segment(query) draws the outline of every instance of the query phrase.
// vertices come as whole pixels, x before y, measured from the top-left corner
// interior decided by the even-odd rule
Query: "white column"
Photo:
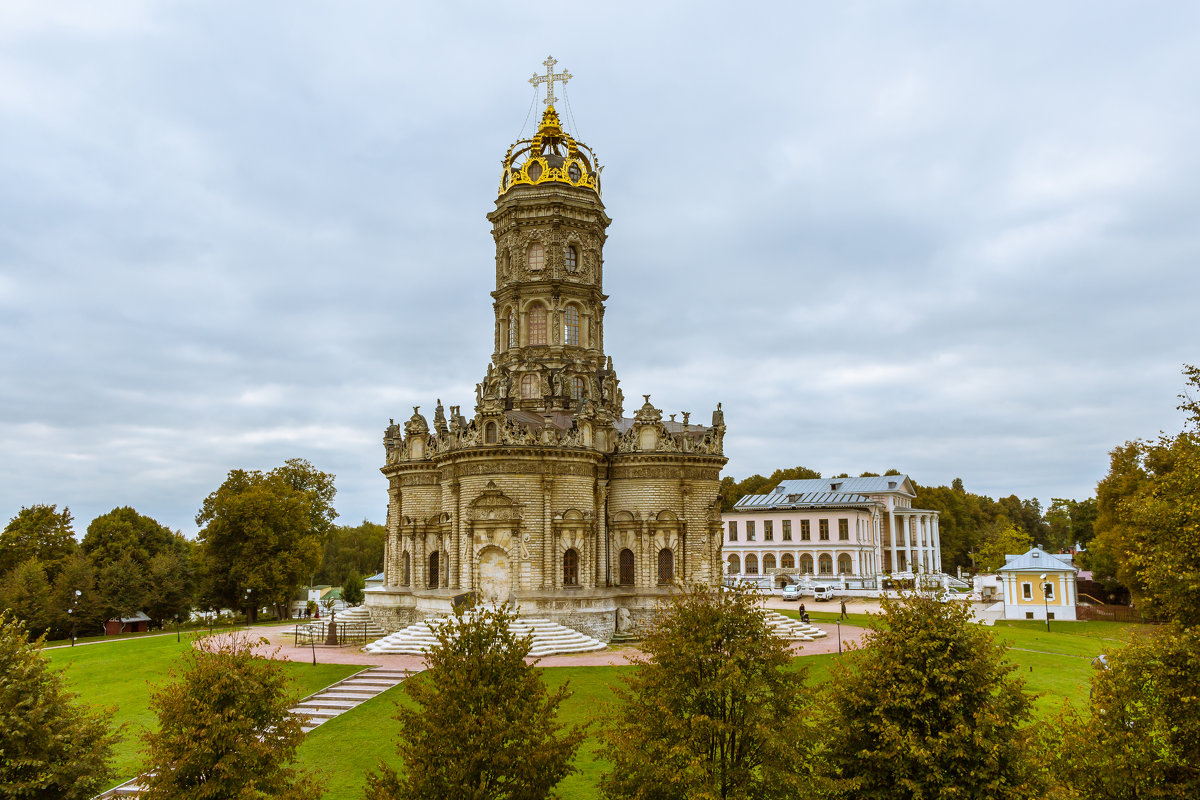
[[[897,562],[898,556],[897,533],[897,516],[894,510],[889,509],[888,513],[890,530],[891,568],[892,573],[899,572]]]

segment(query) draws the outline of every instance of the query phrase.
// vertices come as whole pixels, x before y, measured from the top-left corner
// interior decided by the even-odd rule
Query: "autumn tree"
[[[74,538],[73,521],[69,508],[58,511],[56,505],[36,505],[23,509],[11,519],[0,535],[0,576],[23,562],[35,557],[42,565],[51,580],[56,576],[60,563],[76,551],[77,544]]]
[[[293,458],[282,467],[269,472],[232,470],[221,487],[207,497],[195,522],[203,527],[199,534],[206,587],[212,601],[234,608],[249,607],[252,622],[260,605],[273,604],[281,617],[286,614],[294,589],[307,582],[320,563],[323,536],[328,532],[328,522],[336,513],[330,504],[333,496],[333,475],[317,472],[308,462]]]
[[[240,633],[203,637],[184,655],[182,664],[165,683],[151,692],[151,707],[158,719],[158,729],[144,734],[147,766],[152,770],[143,777],[142,800],[222,800],[232,798],[307,800],[320,796],[321,785],[314,776],[293,766],[296,751],[304,737],[301,720],[288,710],[299,698],[279,661],[255,656],[255,648],[266,640],[256,640]]]
[[[403,763],[403,775],[382,762],[377,773],[368,776],[367,800],[425,800],[429,798],[462,798],[466,800],[539,800],[556,796],[553,788],[574,769],[570,762],[585,733],[576,726],[567,731],[557,717],[559,706],[570,694],[566,685],[549,694],[536,667],[526,662],[531,640],[517,637],[511,629],[514,613],[508,607],[459,610],[436,630],[438,642],[426,656],[427,670],[403,684],[410,703],[398,707],[396,717],[403,729],[396,749]]]
[[[104,788],[111,774],[110,755],[119,736],[108,728],[104,712],[90,710],[65,688],[63,672],[50,668],[41,651],[42,641],[30,642],[25,626],[6,612],[0,612],[0,800],[86,800]]]
[[[1032,539],[1025,530],[1002,518],[999,522],[986,532],[976,554],[976,564],[981,571],[994,572],[1005,564],[1007,555],[1020,555],[1030,550],[1034,543]]]
[[[967,800],[1000,800],[1039,797],[1030,725],[1032,700],[1004,657],[1004,647],[993,640],[984,628],[972,623],[967,605],[911,595],[903,600],[882,600],[882,618],[874,621],[854,659],[836,664],[827,694],[827,741],[830,777],[839,783],[835,796],[868,800],[909,800],[952,797]]]
[[[805,671],[790,669],[791,655],[786,644],[771,633],[755,595],[742,586],[726,592],[695,585],[673,595],[640,647],[645,656],[617,692],[615,719],[607,735],[612,768],[600,783],[604,797],[667,800],[698,798],[794,798],[806,796],[815,781],[810,774],[812,737],[806,725],[807,695],[803,688]]]
[[[1067,709],[1050,733],[1055,744],[1052,773],[1062,778],[1067,791],[1059,796],[1093,800],[1189,800],[1200,795],[1200,631],[1168,624],[1152,635],[1137,639],[1107,657],[1109,665],[1095,674],[1088,713],[1081,715]]]

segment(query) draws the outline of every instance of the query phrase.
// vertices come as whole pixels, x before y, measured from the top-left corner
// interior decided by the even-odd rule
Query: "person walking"
[[[840,619],[844,620],[847,616],[847,608],[846,604],[845,599],[842,599],[840,605]]]

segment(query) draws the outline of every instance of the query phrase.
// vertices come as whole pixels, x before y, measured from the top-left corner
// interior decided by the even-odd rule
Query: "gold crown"
[[[516,185],[535,185],[554,182],[591,189],[600,195],[600,169],[590,148],[563,131],[559,118],[553,106],[548,104],[536,135],[530,139],[520,140],[510,147],[503,161],[503,169],[498,194],[502,195]]]

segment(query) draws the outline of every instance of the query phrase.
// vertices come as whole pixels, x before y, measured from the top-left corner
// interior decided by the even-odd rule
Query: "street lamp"
[[[251,590],[247,589],[245,593],[247,627],[249,630],[251,623],[251,613],[252,609],[251,602]]]
[[[77,609],[77,605],[82,594],[80,590],[75,590],[71,608],[67,610],[71,618],[71,647],[75,646],[76,634],[76,618],[75,613]]]
[[[1051,585],[1047,579],[1047,574],[1044,573],[1040,575],[1040,579],[1042,582],[1042,587],[1044,606],[1044,613],[1045,617],[1046,631],[1049,632],[1050,628],[1049,624],[1048,605],[1048,595]]]

